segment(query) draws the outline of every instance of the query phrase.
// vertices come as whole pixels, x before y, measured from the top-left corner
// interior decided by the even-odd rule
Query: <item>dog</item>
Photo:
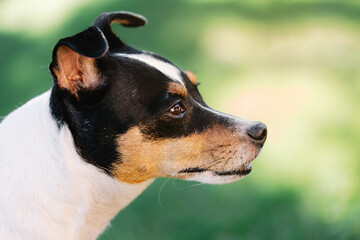
[[[100,14],[89,28],[75,35],[61,39],[55,46],[49,68],[53,78],[53,85],[50,90],[34,98],[7,116],[0,125],[0,239],[36,240],[51,239],[96,239],[116,214],[133,200],[157,177],[168,177],[217,184],[229,183],[241,179],[251,172],[251,161],[257,157],[266,139],[267,127],[261,122],[244,120],[212,109],[203,100],[197,88],[198,83],[194,73],[184,71],[165,58],[153,53],[132,48],[120,40],[111,29],[111,23],[117,23],[129,27],[143,26],[147,21],[144,17],[133,13],[120,11]]]

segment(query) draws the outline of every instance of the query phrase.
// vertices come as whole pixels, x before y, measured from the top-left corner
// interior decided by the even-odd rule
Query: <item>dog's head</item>
[[[235,181],[251,172],[251,162],[259,153],[266,139],[266,126],[260,122],[249,121],[216,111],[206,105],[197,88],[196,76],[190,72],[183,71],[168,60],[156,54],[137,50],[123,43],[110,29],[113,22],[132,27],[143,26],[147,21],[141,16],[127,12],[102,13],[88,29],[76,35],[60,40],[54,48],[50,69],[54,79],[51,101],[52,114],[60,126],[67,125],[72,133],[77,150],[84,160],[98,167],[122,182],[131,183],[138,183],[157,177],[170,177],[194,180],[209,183],[225,183]]]

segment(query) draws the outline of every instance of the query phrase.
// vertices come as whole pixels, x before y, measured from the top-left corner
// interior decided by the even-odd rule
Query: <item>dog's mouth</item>
[[[219,176],[245,176],[249,174],[251,172],[252,168],[251,164],[250,163],[242,166],[238,169],[228,171],[222,170],[224,171],[214,170],[209,169],[194,167],[196,168],[187,168],[178,172],[181,174],[182,173],[196,173],[211,172],[216,175]]]

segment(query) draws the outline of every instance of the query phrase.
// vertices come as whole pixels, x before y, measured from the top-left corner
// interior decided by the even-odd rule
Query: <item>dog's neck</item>
[[[5,235],[13,236],[17,235],[26,239],[96,239],[106,227],[111,219],[123,208],[139,195],[152,181],[149,181],[135,185],[120,183],[96,167],[85,162],[78,154],[74,145],[72,136],[68,128],[64,124],[59,130],[56,122],[52,119],[49,108],[49,91],[29,102],[11,114],[8,119],[3,122],[1,131],[3,135],[18,136],[18,140],[8,141],[0,135],[0,143],[4,144],[1,149],[0,157],[6,160],[7,169],[0,169],[0,181],[4,200],[0,202],[6,205],[0,205],[0,211],[3,215],[0,219],[0,224],[4,219],[11,220],[18,229],[4,229]],[[16,149],[20,145],[25,151],[20,152]],[[31,133],[24,136],[22,130]],[[6,199],[14,199],[14,202],[6,202]],[[7,173],[19,173],[11,176]]]
[[[77,197],[82,202],[78,206],[87,206],[84,212],[82,225],[77,230],[76,239],[92,239],[97,237],[104,229],[109,222],[116,214],[120,210],[125,207],[143,191],[151,182],[151,180],[141,184],[133,185],[118,182],[113,178],[109,176],[92,165],[87,163],[79,157],[75,149],[70,131],[67,127],[63,127],[60,132],[60,142],[61,146],[64,151],[64,156],[69,170],[74,181],[74,185],[76,190],[79,195]]]

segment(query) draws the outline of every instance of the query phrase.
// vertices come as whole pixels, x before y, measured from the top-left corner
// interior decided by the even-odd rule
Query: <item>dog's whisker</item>
[[[206,149],[201,152],[207,152],[217,150],[218,148],[227,147],[231,146],[231,144],[220,144],[222,145],[218,145],[210,149]]]
[[[170,178],[167,178],[161,186],[158,193],[158,200],[160,208],[164,210],[164,207],[161,200],[161,193],[166,184],[169,182]]]
[[[210,163],[206,163],[201,166],[204,168],[211,168],[221,163],[221,160],[225,158],[223,157],[219,158],[218,158],[213,161]]]
[[[223,165],[222,168],[223,171],[225,171],[225,168],[228,163],[230,160],[231,159],[227,159]]]
[[[182,188],[179,189],[181,190],[191,188],[203,185],[205,185],[205,183],[197,182],[198,183],[193,182],[193,184],[191,184]]]
[[[141,168],[140,173],[138,176],[138,177],[135,178],[135,181],[141,178],[146,172],[146,167],[145,166]]]
[[[219,161],[221,159],[215,159],[209,162],[204,163],[200,165],[200,168],[210,165],[215,162]]]
[[[172,187],[175,189],[181,191],[179,190],[183,190],[188,188],[197,187],[195,186],[205,185],[205,183],[197,183],[189,184],[188,186],[180,187],[176,186],[175,182],[176,182],[174,178],[172,182]]]

